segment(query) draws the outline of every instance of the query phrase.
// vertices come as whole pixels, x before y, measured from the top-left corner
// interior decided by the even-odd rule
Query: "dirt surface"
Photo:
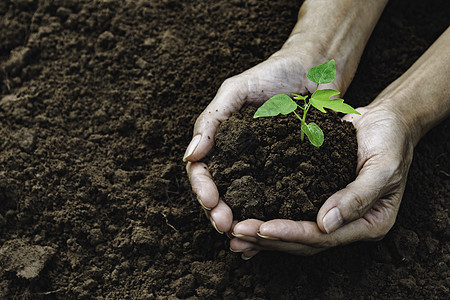
[[[216,146],[207,164],[218,187],[220,195],[232,209],[234,217],[238,220],[254,218],[261,220],[268,220],[277,218],[315,221],[319,209],[328,197],[344,187],[355,179],[357,152],[356,132],[351,123],[341,121],[338,115],[330,111],[326,115],[312,108],[308,114],[307,122],[315,122],[323,130],[325,138],[322,147],[316,147],[309,143],[307,137],[301,143],[300,122],[294,115],[253,119],[255,107],[246,107],[221,124],[216,135]]]
[[[157,299],[176,298],[327,298],[446,298],[449,292],[449,216],[450,180],[449,175],[450,123],[447,119],[423,138],[416,148],[402,205],[394,228],[382,241],[374,243],[359,242],[306,258],[277,253],[261,253],[248,262],[228,251],[228,239],[213,230],[192,194],[181,158],[190,139],[195,118],[212,98],[224,79],[241,72],[266,58],[280,47],[294,25],[300,2],[291,0],[205,1],[158,0],[127,1],[46,0],[0,0],[0,298],[9,299]],[[391,0],[369,42],[354,80],[346,95],[354,107],[368,104],[383,88],[406,70],[448,26],[447,0],[426,1]]]

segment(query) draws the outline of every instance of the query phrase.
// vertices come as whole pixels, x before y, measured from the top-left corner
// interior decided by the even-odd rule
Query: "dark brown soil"
[[[228,250],[228,239],[212,229],[192,194],[181,158],[190,139],[195,118],[213,97],[223,80],[262,61],[281,46],[295,23],[300,0],[212,0],[198,1],[164,0],[120,1],[56,0],[2,0],[0,8],[0,299],[97,299],[238,298],[264,299],[297,298],[359,298],[447,298],[449,291],[449,202],[450,180],[449,175],[450,121],[446,120],[424,137],[416,148],[402,205],[394,228],[383,241],[372,243],[360,242],[306,258],[277,253],[261,253],[248,262]],[[391,0],[369,42],[354,80],[345,97],[353,107],[368,105],[383,88],[407,69],[448,26],[447,0],[426,1]]]
[[[233,115],[220,125],[216,137],[216,147],[208,165],[221,194],[226,202],[232,209],[234,217],[238,220],[253,218],[264,220],[279,218],[298,220],[315,220],[318,210],[329,196],[343,188],[355,178],[357,153],[356,133],[351,123],[342,122],[336,113],[330,112],[323,114],[313,109],[308,113],[307,122],[315,122],[323,130],[325,137],[324,144],[320,147],[313,146],[306,138],[301,142],[299,120],[294,116],[279,116],[272,118],[252,118],[256,108],[248,107]]]

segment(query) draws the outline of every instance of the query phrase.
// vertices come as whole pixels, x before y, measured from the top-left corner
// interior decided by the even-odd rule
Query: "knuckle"
[[[371,241],[378,242],[376,241],[381,241],[386,235],[387,234],[383,234],[379,235],[375,237],[371,238]]]
[[[227,89],[232,88],[235,84],[236,79],[235,79],[236,77],[235,76],[228,78],[226,80],[225,79],[221,85],[220,89]]]
[[[403,181],[404,177],[405,177],[411,163],[411,156],[406,154],[406,157],[396,157],[389,159],[385,160],[383,164],[383,176],[388,182],[388,186],[396,186],[400,185]]]
[[[367,205],[367,201],[366,197],[361,195],[358,193],[353,192],[351,193],[352,205],[352,213],[356,214],[355,218],[359,218],[359,217],[363,216],[366,210]]]
[[[205,109],[197,118],[194,125],[195,128],[200,129],[199,127],[208,121],[209,117],[207,111],[207,109]]]
[[[367,240],[374,241],[379,241],[383,239],[387,234],[390,230],[392,228],[393,224],[392,222],[383,222],[376,225],[375,228],[369,228],[372,230],[369,230],[369,235]]]
[[[327,240],[324,240],[314,244],[315,247],[318,248],[330,248],[335,247],[337,243],[335,239],[329,235],[327,236]]]
[[[402,164],[401,160],[393,159],[386,162],[385,163],[384,167],[385,173],[385,177],[390,179],[391,182],[394,183],[400,179],[398,178],[401,178],[403,167],[402,169]]]
[[[224,81],[221,86],[219,90],[220,92],[224,92],[226,91],[231,92],[234,96],[234,102],[231,102],[237,104],[241,102],[246,96],[248,93],[248,87],[250,83],[247,77],[242,75],[236,75],[234,76],[229,78]]]

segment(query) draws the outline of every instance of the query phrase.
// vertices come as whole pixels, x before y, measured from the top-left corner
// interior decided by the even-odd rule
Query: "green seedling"
[[[324,138],[323,130],[314,122],[306,123],[306,116],[311,106],[326,114],[325,108],[331,109],[337,112],[361,114],[349,105],[345,103],[343,99],[330,99],[330,97],[340,94],[339,91],[332,89],[318,89],[320,84],[324,84],[331,83],[335,78],[336,71],[334,59],[330,61],[313,67],[307,72],[307,78],[311,81],[317,84],[315,90],[311,96],[304,96],[296,94],[292,94],[292,98],[285,94],[278,94],[272,97],[259,107],[255,113],[253,118],[275,116],[281,114],[286,115],[293,112],[297,118],[301,121],[301,140],[304,140],[305,133],[309,140],[314,146],[319,147],[323,144]],[[301,109],[300,115],[296,112],[297,108]]]

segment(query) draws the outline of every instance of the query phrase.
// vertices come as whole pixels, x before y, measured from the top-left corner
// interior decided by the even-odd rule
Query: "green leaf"
[[[337,95],[339,91],[331,89],[324,89],[322,90],[318,90],[314,92],[310,99],[310,103],[321,112],[326,113],[325,108],[331,109],[337,112],[347,113],[346,114],[350,113],[361,114],[349,105],[345,103],[343,99],[330,99],[330,97]]]
[[[336,72],[335,66],[335,62],[333,59],[328,62],[312,67],[307,73],[307,78],[313,82],[320,84],[324,84],[332,82],[334,80]]]
[[[319,147],[323,144],[324,139],[324,135],[322,131],[318,125],[312,122],[310,123],[305,125],[305,124],[301,126],[301,130],[305,133],[312,145]]]
[[[321,90],[316,90],[311,96],[310,101],[311,105],[312,105],[320,111],[324,113],[326,113],[326,112],[323,107],[327,107],[327,103],[328,105],[330,101],[333,101],[329,98],[340,93],[339,91],[332,89],[325,89]]]
[[[304,96],[296,94],[291,94],[293,95],[293,99],[298,100],[304,100],[308,97],[306,96]]]
[[[279,114],[283,114],[285,115],[290,113],[294,111],[297,107],[297,103],[291,99],[288,95],[284,94],[279,94],[272,97],[259,107],[255,113],[253,117],[255,118],[262,117],[275,116]]]

